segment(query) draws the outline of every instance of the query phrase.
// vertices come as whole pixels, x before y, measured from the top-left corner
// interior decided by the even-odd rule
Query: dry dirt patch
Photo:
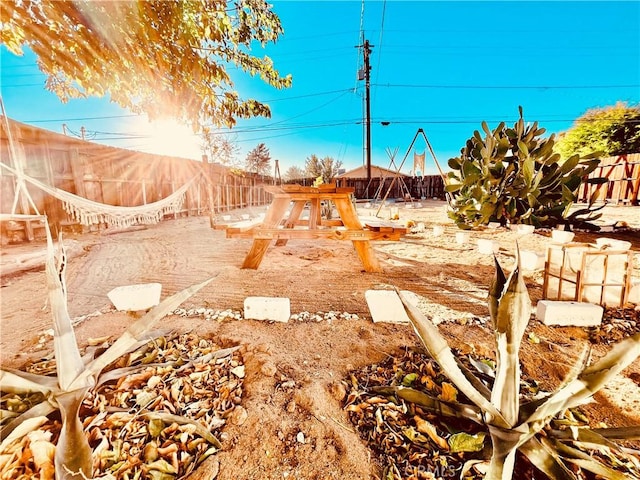
[[[394,287],[415,292],[423,298],[422,309],[442,321],[440,327],[456,349],[490,357],[492,337],[486,326],[486,290],[493,271],[493,258],[479,254],[473,243],[458,245],[455,240],[456,227],[445,218],[443,202],[428,201],[420,208],[400,208],[401,218],[424,223],[426,231],[409,235],[400,242],[377,242],[374,246],[385,270],[382,274],[364,273],[350,243],[333,241],[291,241],[284,247],[271,247],[257,271],[239,269],[251,242],[247,240],[226,239],[223,232],[210,229],[208,218],[185,218],[114,234],[68,234],[66,241],[73,246],[68,273],[69,311],[77,321],[78,342],[84,346],[90,338],[118,335],[132,321],[129,315],[112,310],[106,295],[115,286],[159,281],[163,286],[163,297],[214,275],[216,279],[183,307],[240,312],[246,296],[285,296],[291,299],[292,313],[310,312],[323,320],[294,321],[284,324],[231,319],[207,320],[201,316],[168,316],[159,326],[212,338],[218,345],[240,345],[246,369],[242,406],[248,415],[240,424],[228,423],[221,438],[225,449],[217,455],[220,479],[346,478],[359,479],[377,478],[381,468],[350,423],[342,404],[349,372],[402,353],[405,347],[420,346],[409,325],[372,324],[364,296],[365,290]],[[4,247],[2,253],[2,317],[0,336],[2,366],[19,367],[51,353],[50,318],[43,270],[39,268],[24,272],[16,268],[16,257],[33,258],[45,248],[42,243]],[[526,335],[533,331],[541,343],[524,342],[523,369],[549,388],[557,384],[577,356],[580,346],[595,339],[584,329],[546,327],[532,320]],[[596,403],[586,408],[593,422],[616,426],[640,422],[637,408],[640,362],[636,362],[624,372],[627,382],[596,396]],[[516,234],[507,230],[474,231],[471,238],[492,238],[500,243],[499,261],[510,271]],[[639,207],[607,207],[607,217],[612,223],[621,220],[640,229]],[[550,239],[547,231],[518,238],[521,248],[542,251]],[[541,297],[541,275],[526,276],[533,303]],[[634,252],[640,252],[638,231],[605,235],[632,241]],[[599,339],[594,345],[594,356],[602,355],[609,346]],[[435,238],[430,231],[433,225],[445,225],[445,234]],[[357,318],[324,317],[327,312],[357,314]],[[578,233],[575,240],[591,242],[599,235]],[[358,207],[365,216],[376,213]],[[606,335],[621,331],[618,326]],[[637,389],[629,394],[629,384]]]

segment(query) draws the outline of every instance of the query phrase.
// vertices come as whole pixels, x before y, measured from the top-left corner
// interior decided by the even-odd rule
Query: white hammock
[[[36,179],[20,173],[0,161],[1,166],[9,170],[20,179],[26,181],[62,201],[64,209],[71,217],[82,225],[103,224],[119,228],[127,227],[138,224],[151,224],[158,223],[165,214],[172,214],[177,212],[181,209],[184,202],[186,192],[198,177],[197,175],[173,193],[162,200],[147,204],[133,207],[115,206],[96,202],[46,184]]]

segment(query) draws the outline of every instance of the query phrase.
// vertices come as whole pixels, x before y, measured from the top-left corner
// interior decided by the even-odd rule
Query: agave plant
[[[162,318],[169,314],[189,297],[208,284],[212,279],[190,287],[167,298],[127,328],[125,332],[103,353],[86,364],[80,353],[67,307],[67,294],[65,276],[67,261],[65,250],[60,237],[57,252],[54,246],[50,232],[47,225],[48,254],[46,264],[47,283],[54,324],[54,349],[57,377],[46,377],[9,369],[0,369],[0,390],[7,392],[41,392],[46,399],[15,418],[1,429],[1,435],[4,440],[0,447],[0,454],[6,444],[40,425],[43,418],[59,408],[61,416],[62,428],[55,451],[55,470],[56,480],[69,480],[81,478],[92,478],[92,452],[78,415],[80,406],[87,392],[102,382],[101,373],[104,368],[125,354],[147,343],[151,337],[147,332]],[[110,379],[130,373],[132,369],[122,369],[118,372],[112,371],[108,373]]]
[[[590,429],[554,430],[548,426],[559,414],[582,404],[640,355],[640,333],[620,342],[603,357],[590,366],[586,366],[588,356],[585,348],[579,362],[574,366],[556,391],[521,404],[519,347],[531,313],[531,304],[518,261],[516,267],[507,278],[496,259],[496,273],[489,290],[489,311],[495,335],[496,360],[495,379],[491,387],[482,382],[481,377],[464,366],[454,354],[438,329],[401,291],[399,295],[417,334],[432,357],[440,366],[443,372],[472,403],[448,402],[412,388],[403,386],[375,387],[371,390],[380,394],[393,395],[445,416],[464,418],[485,426],[489,433],[493,450],[485,478],[492,480],[512,479],[517,450],[521,452],[539,469],[551,478],[573,480],[577,478],[569,467],[568,462],[610,479],[626,479],[626,475],[598,461],[570,445],[573,441],[615,449],[621,456],[625,455],[611,440],[616,439],[640,439],[640,427],[609,429]]]
[[[560,223],[596,229],[590,222],[600,216],[595,212],[600,208],[593,208],[594,195],[587,207],[571,212],[579,188],[584,180],[589,183],[607,183],[605,178],[587,178],[599,165],[598,153],[582,156],[576,154],[561,162],[560,154],[554,152],[554,134],[547,138],[540,137],[546,131],[536,123],[525,125],[521,106],[519,107],[520,119],[509,129],[502,121],[494,130],[490,130],[486,122],[481,123],[484,136],[477,129],[464,146],[459,157],[451,158],[447,163],[452,170],[448,175],[446,189],[453,197],[452,211],[448,214],[460,228],[467,229],[492,222],[554,227]]]

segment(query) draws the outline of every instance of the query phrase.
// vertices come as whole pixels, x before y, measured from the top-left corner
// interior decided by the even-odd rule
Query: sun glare
[[[200,138],[188,127],[173,120],[161,120],[150,122],[143,119],[136,121],[135,132],[145,139],[144,143],[139,145],[137,149],[152,153],[163,155],[174,156],[196,160],[201,160]]]

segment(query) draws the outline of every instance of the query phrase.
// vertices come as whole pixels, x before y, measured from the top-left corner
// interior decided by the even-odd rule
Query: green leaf
[[[403,386],[411,386],[418,378],[418,374],[414,373],[411,373],[404,376],[401,382]]]
[[[478,452],[482,450],[484,446],[484,441],[486,434],[482,432],[473,435],[462,432],[451,435],[447,440],[451,452]]]

